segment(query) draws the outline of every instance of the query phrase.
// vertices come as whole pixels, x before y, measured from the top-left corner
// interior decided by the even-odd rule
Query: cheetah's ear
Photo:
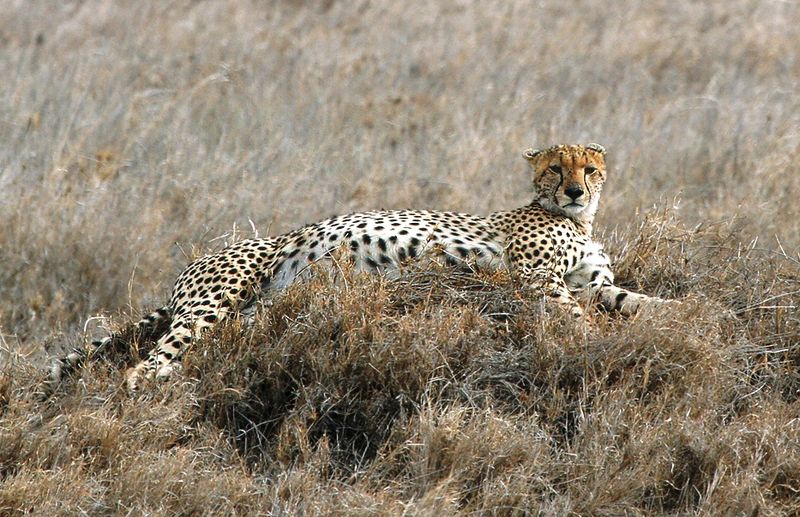
[[[606,150],[602,145],[595,143],[590,143],[585,146],[585,148],[596,152],[604,156],[605,156],[606,152]]]
[[[529,148],[523,152],[523,157],[527,159],[528,160],[532,160],[542,152],[543,151],[539,149]]]

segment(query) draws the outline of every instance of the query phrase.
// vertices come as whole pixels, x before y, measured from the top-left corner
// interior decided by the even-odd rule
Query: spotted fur
[[[178,277],[169,304],[138,322],[141,335],[167,326],[149,357],[128,372],[128,386],[134,390],[140,378],[169,375],[175,359],[180,357],[200,333],[232,315],[248,311],[261,296],[282,289],[311,272],[310,264],[329,264],[337,249],[350,256],[356,270],[380,273],[395,271],[403,264],[425,257],[439,257],[452,264],[468,262],[474,267],[492,270],[506,267],[522,289],[543,294],[578,319],[585,313],[579,301],[598,300],[608,308],[632,315],[643,303],[660,303],[664,301],[628,291],[614,285],[610,262],[601,245],[592,239],[592,224],[606,175],[605,150],[599,144],[554,146],[543,150],[526,150],[524,156],[532,166],[535,197],[531,204],[514,210],[497,212],[485,217],[460,213],[418,210],[374,211],[338,216],[274,237],[244,240],[192,262]],[[51,374],[52,383],[57,383],[65,368],[77,362],[82,354],[76,353],[54,364]],[[99,351],[115,338],[111,336],[94,344]]]

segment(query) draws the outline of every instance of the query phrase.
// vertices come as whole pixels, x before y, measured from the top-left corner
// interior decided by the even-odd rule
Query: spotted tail
[[[102,339],[93,341],[85,348],[76,348],[66,355],[54,361],[49,370],[48,377],[43,386],[43,398],[49,397],[64,379],[69,376],[82,364],[87,360],[95,360],[129,354],[130,343],[143,340],[156,340],[167,331],[172,320],[172,310],[170,306],[164,306],[152,312],[134,324],[117,333],[113,333]]]

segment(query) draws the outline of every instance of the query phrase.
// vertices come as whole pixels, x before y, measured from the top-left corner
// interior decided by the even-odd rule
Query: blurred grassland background
[[[717,358],[685,378],[675,380],[671,412],[684,405],[684,381],[704,392],[704,375],[724,375],[735,395],[753,387],[743,365],[770,364],[765,399],[776,414],[745,417],[772,423],[760,437],[789,449],[737,449],[741,467],[711,468],[678,445],[658,466],[685,459],[696,468],[677,480],[643,468],[618,487],[598,473],[613,468],[601,461],[590,474],[565,471],[571,449],[601,457],[602,447],[591,440],[559,449],[558,475],[529,468],[526,487],[547,510],[598,513],[714,510],[722,500],[738,511],[788,512],[797,496],[800,462],[785,433],[797,408],[798,324],[796,309],[800,239],[800,2],[774,0],[569,2],[371,1],[10,1],[0,11],[0,351],[33,379],[44,355],[81,342],[87,318],[108,313],[123,321],[165,301],[176,276],[192,257],[244,236],[275,234],[339,213],[377,208],[423,208],[485,213],[522,206],[531,200],[530,179],[521,153],[526,147],[597,141],[608,148],[609,174],[595,231],[619,261],[622,283],[656,293],[699,299],[705,308],[678,314],[701,322],[685,331],[690,345],[702,342],[718,351],[741,345],[742,356]],[[397,480],[384,457],[381,472],[364,485],[332,485],[326,476],[302,482],[288,466],[264,492],[248,470],[238,494],[273,506],[244,505],[239,510],[327,512],[336,506],[304,507],[302,493],[323,501],[344,490],[344,509],[390,513],[460,510],[507,513],[534,506],[494,507],[437,478],[364,502]],[[414,440],[443,426],[471,439],[507,429],[516,448],[540,428],[517,414],[503,421],[487,408],[468,418],[458,407],[439,413],[429,394],[415,398],[420,415]],[[43,462],[40,471],[3,470],[43,508],[76,510],[86,501],[58,504],[72,485],[54,483],[66,492],[32,487],[56,467]],[[685,329],[661,314],[650,329],[642,320],[629,332],[612,321],[595,344],[680,334]],[[100,483],[88,498],[102,514],[125,487]],[[123,507],[143,511],[190,511],[191,506],[163,506],[132,494]],[[226,484],[211,476],[222,495],[199,513],[230,510]],[[487,470],[467,475],[482,491],[502,493]],[[5,370],[6,403],[30,382]],[[747,317],[734,325],[720,315],[743,310]],[[591,499],[613,484],[618,498]],[[673,502],[658,491],[680,482]],[[5,508],[27,508],[5,492]],[[650,438],[659,443],[670,428],[660,426]],[[739,437],[710,427],[704,436]],[[662,476],[654,489],[635,481]],[[598,373],[598,393],[612,381]],[[646,213],[659,222],[641,228]],[[650,417],[631,416],[631,428]],[[170,479],[167,465],[156,477]],[[585,379],[572,387],[587,390]]]

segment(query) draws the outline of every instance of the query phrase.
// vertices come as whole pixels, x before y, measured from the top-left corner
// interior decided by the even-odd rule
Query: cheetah
[[[488,270],[506,268],[520,289],[543,292],[547,299],[579,320],[585,313],[579,301],[599,300],[606,308],[633,315],[643,304],[659,304],[667,301],[615,287],[609,257],[592,237],[592,226],[606,174],[605,148],[599,144],[557,145],[542,149],[528,149],[522,154],[532,167],[534,200],[524,207],[483,216],[441,211],[413,210],[380,210],[337,216],[278,236],[242,240],[216,253],[202,257],[187,266],[177,279],[169,303],[138,322],[138,333],[159,339],[148,357],[126,373],[128,388],[135,391],[141,378],[168,377],[175,362],[203,331],[233,315],[251,312],[257,300],[271,292],[280,290],[312,272],[311,263],[332,264],[334,252],[347,254],[356,270],[379,273],[395,271],[405,263],[434,255],[452,264],[468,263],[472,267]],[[87,353],[77,350],[51,367],[50,382],[57,384],[67,369],[74,366]],[[114,334],[92,345],[100,351],[114,339]]]

